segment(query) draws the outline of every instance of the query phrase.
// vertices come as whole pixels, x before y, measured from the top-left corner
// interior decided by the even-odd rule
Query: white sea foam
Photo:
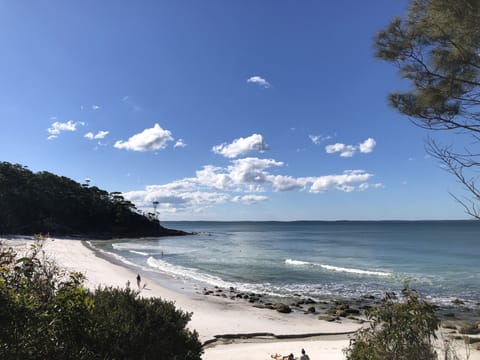
[[[147,264],[152,268],[156,270],[178,279],[194,281],[212,286],[216,286],[227,289],[233,287],[239,291],[250,292],[259,292],[271,295],[282,296],[282,295],[276,293],[272,293],[271,288],[271,284],[267,283],[262,284],[258,284],[235,282],[226,281],[217,276],[212,275],[205,273],[193,268],[184,267],[179,265],[174,265],[166,261],[159,259],[157,259],[152,256],[147,259]]]
[[[149,253],[133,250],[129,250],[130,253],[132,253],[144,256],[148,256],[150,255]]]
[[[118,250],[129,250],[127,251],[136,250],[158,250],[159,246],[156,244],[149,244],[129,243],[113,243],[112,245],[113,249]]]
[[[129,251],[135,253],[149,253],[150,256],[153,253],[159,253],[162,251],[166,254],[171,255],[192,253],[193,252],[198,251],[198,249],[191,248],[178,246],[170,246],[166,244],[161,244],[153,242],[150,244],[145,244],[134,242],[127,242],[123,243],[113,243],[112,246],[113,249],[119,251]]]
[[[98,251],[107,255],[129,266],[134,268],[138,268],[145,271],[148,271],[149,269],[145,267],[130,261],[125,258],[124,257],[114,253],[95,247],[96,251]],[[91,246],[93,245],[89,242],[88,242]]]
[[[286,264],[296,266],[316,266],[326,270],[339,272],[343,272],[357,274],[361,275],[382,276],[388,276],[392,275],[391,273],[380,271],[363,270],[359,269],[351,268],[340,267],[329,265],[311,262],[302,261],[298,260],[290,259],[286,259],[285,262]]]

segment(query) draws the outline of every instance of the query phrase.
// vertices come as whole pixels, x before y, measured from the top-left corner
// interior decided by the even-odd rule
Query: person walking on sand
[[[141,280],[140,274],[137,274],[136,281],[137,279],[137,284],[138,288],[140,288]]]
[[[300,360],[310,360],[309,356],[308,356],[303,348],[302,348],[301,352],[302,354],[300,358]]]

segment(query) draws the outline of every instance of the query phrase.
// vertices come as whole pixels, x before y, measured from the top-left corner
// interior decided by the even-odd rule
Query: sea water
[[[400,291],[406,283],[427,298],[438,303],[450,303],[454,299],[460,299],[472,305],[480,301],[480,221],[438,221],[300,222],[164,222],[163,226],[197,233],[188,236],[141,239],[128,239],[91,242],[96,248],[109,253],[130,266],[168,276],[186,283],[209,287],[218,286],[224,288],[233,287],[240,291],[259,292],[276,296],[290,296],[298,294],[318,299],[328,297],[358,297],[364,295],[382,296],[386,291]]]

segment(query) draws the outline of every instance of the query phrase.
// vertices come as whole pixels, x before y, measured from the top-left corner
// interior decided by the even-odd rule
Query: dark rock
[[[307,313],[314,313],[316,312],[316,308],[313,306],[312,306],[307,309]]]
[[[345,311],[347,314],[354,315],[358,315],[360,314],[360,310],[351,308],[347,308],[349,309],[345,309]]]
[[[460,328],[459,331],[460,334],[464,334],[473,335],[480,334],[480,329],[477,324],[466,324]]]
[[[465,303],[461,300],[457,298],[458,299],[453,300],[452,303],[456,305],[464,305]]]
[[[319,315],[318,319],[320,320],[329,321],[327,322],[332,322],[338,319],[337,318],[337,317],[329,315],[323,314],[321,315]]]
[[[275,306],[275,308],[278,312],[283,313],[290,313],[292,311],[290,307],[287,305],[283,303],[277,303]]]

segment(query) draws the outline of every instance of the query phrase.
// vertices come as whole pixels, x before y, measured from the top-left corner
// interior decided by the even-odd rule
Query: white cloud
[[[368,190],[366,189],[372,188],[377,189],[382,188],[385,186],[381,183],[376,183],[372,184],[368,183],[363,183],[359,185],[358,190],[363,191]]]
[[[154,201],[158,201],[158,211],[165,212],[174,213],[178,211],[191,212],[196,212],[201,211],[203,207],[206,207],[227,202],[231,198],[228,194],[216,192],[202,191],[186,187],[182,185],[178,186],[182,181],[173,184],[147,186],[144,190],[133,191],[122,194],[127,200],[131,201],[141,208],[152,209]]]
[[[214,146],[211,150],[215,153],[220,154],[228,158],[234,158],[240,155],[243,155],[255,151],[263,152],[268,149],[268,145],[264,141],[263,136],[259,134],[253,134],[246,138],[242,138],[235,139],[232,143],[228,144],[224,143],[223,144]]]
[[[66,122],[60,122],[56,121],[52,123],[50,127],[47,130],[50,135],[48,137],[49,140],[59,137],[57,136],[62,132],[68,131],[72,132],[77,130],[77,126],[80,125],[85,125],[85,123],[81,122],[75,122],[71,120],[70,120]]]
[[[269,179],[270,174],[265,170],[272,167],[278,167],[283,166],[283,163],[270,159],[262,159],[249,157],[232,161],[233,165],[228,167],[229,175],[233,182],[233,184],[238,186],[247,185],[256,191],[260,190],[256,187],[269,183]]]
[[[350,145],[346,145],[341,143],[337,143],[332,145],[328,145],[325,147],[325,151],[330,154],[339,152],[341,157],[351,157],[355,154],[356,150],[355,146]]]
[[[269,82],[265,79],[259,76],[253,76],[248,79],[247,78],[247,83],[252,83],[257,84],[265,88],[269,88],[271,86]]]
[[[372,152],[376,145],[376,141],[372,138],[368,138],[363,142],[359,144],[359,149],[361,153],[368,153]]]
[[[115,148],[142,152],[153,151],[163,149],[166,147],[168,142],[174,140],[169,130],[165,130],[161,128],[158,124],[155,124],[153,128],[146,129],[140,133],[136,134],[132,136],[126,141],[117,141],[114,145]]]
[[[290,176],[280,175],[272,176],[269,176],[269,180],[272,185],[274,191],[282,192],[284,191],[288,191],[305,188],[308,182],[308,178],[295,178]]]
[[[313,182],[310,188],[310,192],[317,193],[326,191],[330,189],[334,188],[341,191],[350,192],[355,189],[354,184],[359,183],[363,183],[369,180],[373,175],[368,173],[363,170],[349,170],[339,175],[331,175],[321,176],[313,179],[312,178]]]
[[[262,185],[271,183],[269,179],[270,174],[265,170],[271,167],[278,166],[282,166],[283,162],[278,162],[272,159],[246,158],[233,160],[231,165],[226,168],[216,167],[210,165],[204,166],[204,168],[196,172],[196,179],[201,185],[216,189],[220,189],[224,190],[234,188],[239,189],[243,188],[249,191],[262,191]]]
[[[260,202],[267,201],[269,197],[266,197],[268,196],[247,194],[242,196],[239,195],[232,198],[232,202],[240,202],[246,204],[252,204]]]
[[[313,144],[318,145],[323,142],[332,138],[330,135],[325,136],[321,135],[316,135],[310,134],[309,137]]]
[[[100,131],[96,134],[91,133],[93,132],[89,132],[84,135],[84,137],[91,140],[96,139],[101,139],[105,138],[105,136],[109,134],[109,131]]]
[[[362,153],[371,153],[376,145],[376,141],[372,138],[368,138],[363,142],[358,144],[358,146],[351,145],[347,145],[342,143],[337,143],[325,146],[325,150],[328,154],[339,153],[341,157],[352,157],[358,149]]]
[[[223,168],[210,165],[205,165],[203,169],[196,172],[196,178],[198,182],[202,185],[212,188],[219,189],[226,189],[232,185],[232,181],[229,175],[224,173],[218,173],[223,170]]]
[[[319,176],[301,177],[294,177],[289,175],[275,174],[285,163],[271,159],[264,159],[253,157],[231,160],[230,165],[223,167],[208,165],[197,171],[194,177],[182,179],[163,185],[151,185],[142,190],[129,192],[124,194],[125,198],[133,202],[138,206],[151,210],[153,201],[159,201],[159,211],[172,213],[177,212],[201,212],[208,207],[223,204],[229,201],[241,204],[251,204],[268,200],[268,195],[258,193],[268,191],[279,192],[297,190],[313,193],[320,193],[332,190],[336,190],[344,192],[363,191],[370,189],[383,187],[381,183],[370,184],[373,174],[360,169],[343,171],[344,173]]]
[[[91,106],[92,110],[99,110],[101,107],[97,105],[93,105]]]
[[[183,139],[178,139],[175,144],[174,147],[174,148],[181,147],[182,147],[182,148],[187,146],[187,145],[184,141]]]

